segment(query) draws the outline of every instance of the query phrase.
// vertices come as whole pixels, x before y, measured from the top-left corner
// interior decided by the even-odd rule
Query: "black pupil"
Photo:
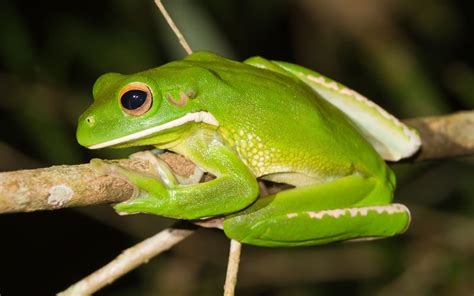
[[[121,99],[121,103],[123,107],[129,110],[134,110],[142,106],[145,102],[147,97],[147,93],[145,91],[139,90],[130,90],[128,91],[122,95]]]

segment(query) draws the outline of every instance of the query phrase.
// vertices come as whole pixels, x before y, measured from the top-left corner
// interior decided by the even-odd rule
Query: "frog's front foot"
[[[176,181],[166,164],[166,168],[162,168],[166,173],[160,176],[165,180],[160,180],[158,177],[151,175],[124,168],[119,165],[113,164],[100,159],[91,159],[91,165],[94,169],[102,174],[111,175],[124,179],[136,188],[135,192],[129,200],[114,205],[114,209],[118,211],[121,214],[126,214],[142,212],[157,213],[163,208],[170,197],[170,192],[166,184],[171,188],[176,186]]]
[[[185,185],[191,185],[199,183],[204,175],[204,171],[196,165],[182,156],[177,154],[171,153],[163,154],[150,151],[141,151],[130,155],[130,159],[137,159],[149,161],[154,169],[155,173],[159,175],[167,186],[170,182],[173,187],[178,184]],[[178,171],[176,173],[168,164],[169,161],[175,164]],[[165,161],[158,155],[165,155],[168,161]],[[192,170],[188,169],[192,165]],[[152,150],[157,152],[158,150]],[[180,174],[181,171],[184,174]]]
[[[148,161],[150,163],[153,170],[153,174],[156,174],[165,185],[169,188],[176,187],[179,183],[175,175],[172,170],[166,162],[150,151],[141,151],[130,155],[129,158],[131,159]]]

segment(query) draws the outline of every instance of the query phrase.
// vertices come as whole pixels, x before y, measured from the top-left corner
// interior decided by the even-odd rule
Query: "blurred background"
[[[474,32],[474,1],[422,0],[292,0],[229,1],[209,0],[163,0],[166,6],[194,50],[205,49],[239,60],[255,55],[296,63],[316,70],[361,92],[400,118],[443,114],[474,108]],[[112,158],[127,157],[131,150],[87,151],[75,142],[76,119],[92,101],[91,90],[96,78],[106,72],[131,73],[158,66],[175,59],[183,58],[185,54],[151,0],[64,1],[54,0],[36,1],[2,0],[0,6],[0,171],[34,168],[60,164],[87,163],[91,157]],[[456,159],[392,165],[398,176],[397,200],[408,205],[413,211],[413,223],[406,234],[385,240],[294,249],[270,249],[244,246],[236,295],[462,295],[474,295],[474,157]],[[63,289],[110,261],[122,250],[156,233],[174,221],[146,214],[119,218],[108,205],[85,208],[0,216],[0,292],[1,296],[24,295],[50,295]],[[229,242],[220,231],[200,230],[190,238],[104,289],[97,295],[220,295],[224,282]]]

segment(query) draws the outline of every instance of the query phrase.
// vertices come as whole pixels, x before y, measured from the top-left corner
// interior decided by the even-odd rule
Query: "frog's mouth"
[[[189,113],[179,118],[163,124],[156,126],[125,136],[90,146],[86,147],[89,149],[98,149],[115,145],[143,138],[162,131],[180,126],[190,122],[200,123],[200,122],[216,126],[219,126],[219,123],[215,117],[211,113],[204,111]]]

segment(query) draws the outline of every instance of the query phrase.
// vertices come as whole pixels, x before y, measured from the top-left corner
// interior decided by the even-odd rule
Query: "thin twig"
[[[231,238],[230,244],[230,248],[228,262],[226,277],[224,288],[224,296],[233,296],[235,292],[235,287],[237,283],[237,276],[239,267],[241,250],[241,243]]]
[[[187,53],[188,54],[192,54],[193,51],[187,42],[185,38],[177,27],[165,8],[161,2],[161,0],[155,0],[155,3],[159,9],[176,36],[177,36],[179,42],[184,49]]]
[[[97,291],[110,284],[117,279],[140,265],[145,263],[155,256],[169,249],[173,246],[189,236],[195,231],[196,227],[191,224],[183,222],[179,222],[130,248],[125,250],[117,257],[106,265],[78,282],[74,284],[64,291],[57,295],[68,296],[89,295]]]

